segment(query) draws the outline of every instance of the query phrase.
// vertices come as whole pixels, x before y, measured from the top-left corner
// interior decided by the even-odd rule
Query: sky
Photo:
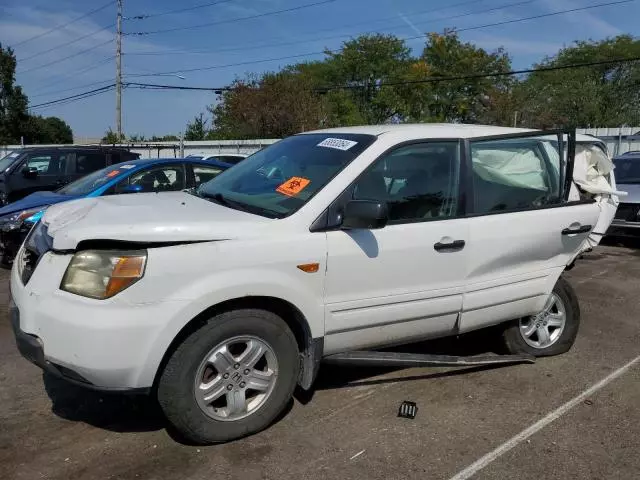
[[[218,5],[196,8],[216,0],[123,0],[123,81],[204,87],[221,87],[246,74],[277,70],[287,64],[323,58],[322,50],[339,48],[342,42],[357,34],[379,32],[405,38],[416,56],[423,50],[425,32],[441,32],[446,28],[462,29],[603,3],[616,0],[452,0],[448,1],[428,0],[217,0]],[[115,35],[116,3],[105,0],[0,0],[0,44],[14,48],[18,62],[16,78],[26,93],[32,106],[110,85],[115,79]],[[577,40],[600,39],[625,33],[637,35],[640,28],[640,0],[628,3],[502,25],[460,31],[460,37],[490,51],[503,46],[510,54],[514,68],[525,68]],[[191,119],[215,101],[214,93],[203,91],[147,90],[128,88],[123,91],[123,131],[129,135],[180,134]],[[59,116],[70,124],[76,137],[100,138],[109,127],[115,129],[115,92],[108,91],[82,100],[54,106],[33,108],[32,113],[47,116]],[[91,15],[68,23],[93,10]],[[179,14],[171,11],[192,8]]]

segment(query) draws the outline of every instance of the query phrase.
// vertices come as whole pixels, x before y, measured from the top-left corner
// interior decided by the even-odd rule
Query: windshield
[[[631,184],[640,183],[640,158],[618,158],[614,159],[615,171],[614,169],[616,183],[621,184]]]
[[[124,166],[130,168],[134,165],[118,164],[96,171],[73,182],[58,190],[57,193],[64,195],[72,195],[76,196],[86,195],[103,186],[129,169],[120,167]]]
[[[210,181],[201,185],[197,191],[198,195],[229,207],[272,218],[283,218],[298,210],[339,172],[375,141],[376,136],[325,133],[298,135],[289,137],[254,154]]]
[[[7,155],[3,157],[0,160],[0,172],[3,172],[13,164],[17,158],[21,155],[21,151],[12,151]]]

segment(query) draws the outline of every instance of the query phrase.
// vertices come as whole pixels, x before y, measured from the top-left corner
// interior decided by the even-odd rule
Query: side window
[[[388,203],[390,223],[404,223],[434,219],[450,218],[456,216],[458,204],[459,166],[459,144],[455,142],[435,142],[416,144],[402,147],[379,159],[357,180],[353,187],[353,198],[383,201]]]
[[[560,156],[557,143],[541,137],[530,137],[500,140],[476,141],[471,143],[471,154],[473,178],[475,213],[486,213],[533,208],[560,203]]]
[[[238,163],[243,159],[242,157],[230,156],[223,156],[218,158],[224,162],[229,164],[234,165]]]
[[[76,173],[82,175],[87,174],[92,172],[107,167],[106,155],[103,153],[96,152],[94,153],[78,153],[76,159]]]
[[[35,168],[40,175],[60,175],[65,173],[66,169],[66,155],[57,153],[53,154],[33,154],[29,156],[24,165],[26,168]]]
[[[116,188],[116,192],[121,191],[125,187],[129,185],[136,185],[142,187],[140,192],[150,192],[179,191],[185,189],[185,173],[183,165],[163,165],[141,171],[134,174],[121,182]]]
[[[224,170],[218,167],[201,165],[193,164],[193,171],[195,179],[195,186],[197,187],[204,183],[205,183],[214,178]]]

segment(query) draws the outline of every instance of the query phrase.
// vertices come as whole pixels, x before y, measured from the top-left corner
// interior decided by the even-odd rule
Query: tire
[[[572,287],[564,278],[560,277],[555,285],[549,298],[549,302],[554,301],[554,295],[557,300],[548,312],[554,316],[546,317],[548,324],[544,323],[544,310],[537,316],[528,317],[510,322],[502,332],[502,339],[505,351],[511,354],[529,354],[537,357],[552,356],[565,353],[570,350],[574,343],[579,329],[580,321],[580,310],[577,297]],[[539,329],[528,337],[526,336],[536,324],[536,317],[538,317],[539,324],[550,332],[549,339],[551,343],[545,345],[545,336],[538,337]],[[561,313],[560,308],[564,309],[565,320],[562,328],[553,326],[554,320],[559,321],[557,315]],[[554,337],[554,333],[557,329],[559,332]]]
[[[159,378],[157,394],[158,401],[168,421],[186,440],[198,444],[210,444],[226,442],[259,432],[270,425],[290,402],[297,382],[300,366],[298,346],[293,333],[281,318],[268,311],[252,309],[242,309],[222,313],[208,320],[206,324],[188,336],[173,352]],[[250,357],[250,345],[257,352],[260,344],[265,352],[255,367],[249,367],[252,358],[242,360],[242,356]],[[211,403],[202,393],[204,385],[215,384],[211,396],[217,396],[222,388],[222,395]],[[235,394],[246,397],[244,412],[236,408]],[[216,364],[204,361],[207,357],[216,359]],[[261,390],[250,390],[253,384],[259,385]],[[276,373],[266,380],[269,371]],[[245,342],[247,351],[240,351]],[[270,386],[263,390],[267,382]],[[238,400],[237,406],[244,401]]]

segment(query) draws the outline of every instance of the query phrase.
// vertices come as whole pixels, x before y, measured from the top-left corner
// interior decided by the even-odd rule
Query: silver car
[[[614,220],[607,232],[608,235],[617,236],[635,236],[640,235],[640,151],[632,151],[614,158],[616,182],[621,190],[627,191],[628,195],[620,198],[624,201],[619,204]]]

